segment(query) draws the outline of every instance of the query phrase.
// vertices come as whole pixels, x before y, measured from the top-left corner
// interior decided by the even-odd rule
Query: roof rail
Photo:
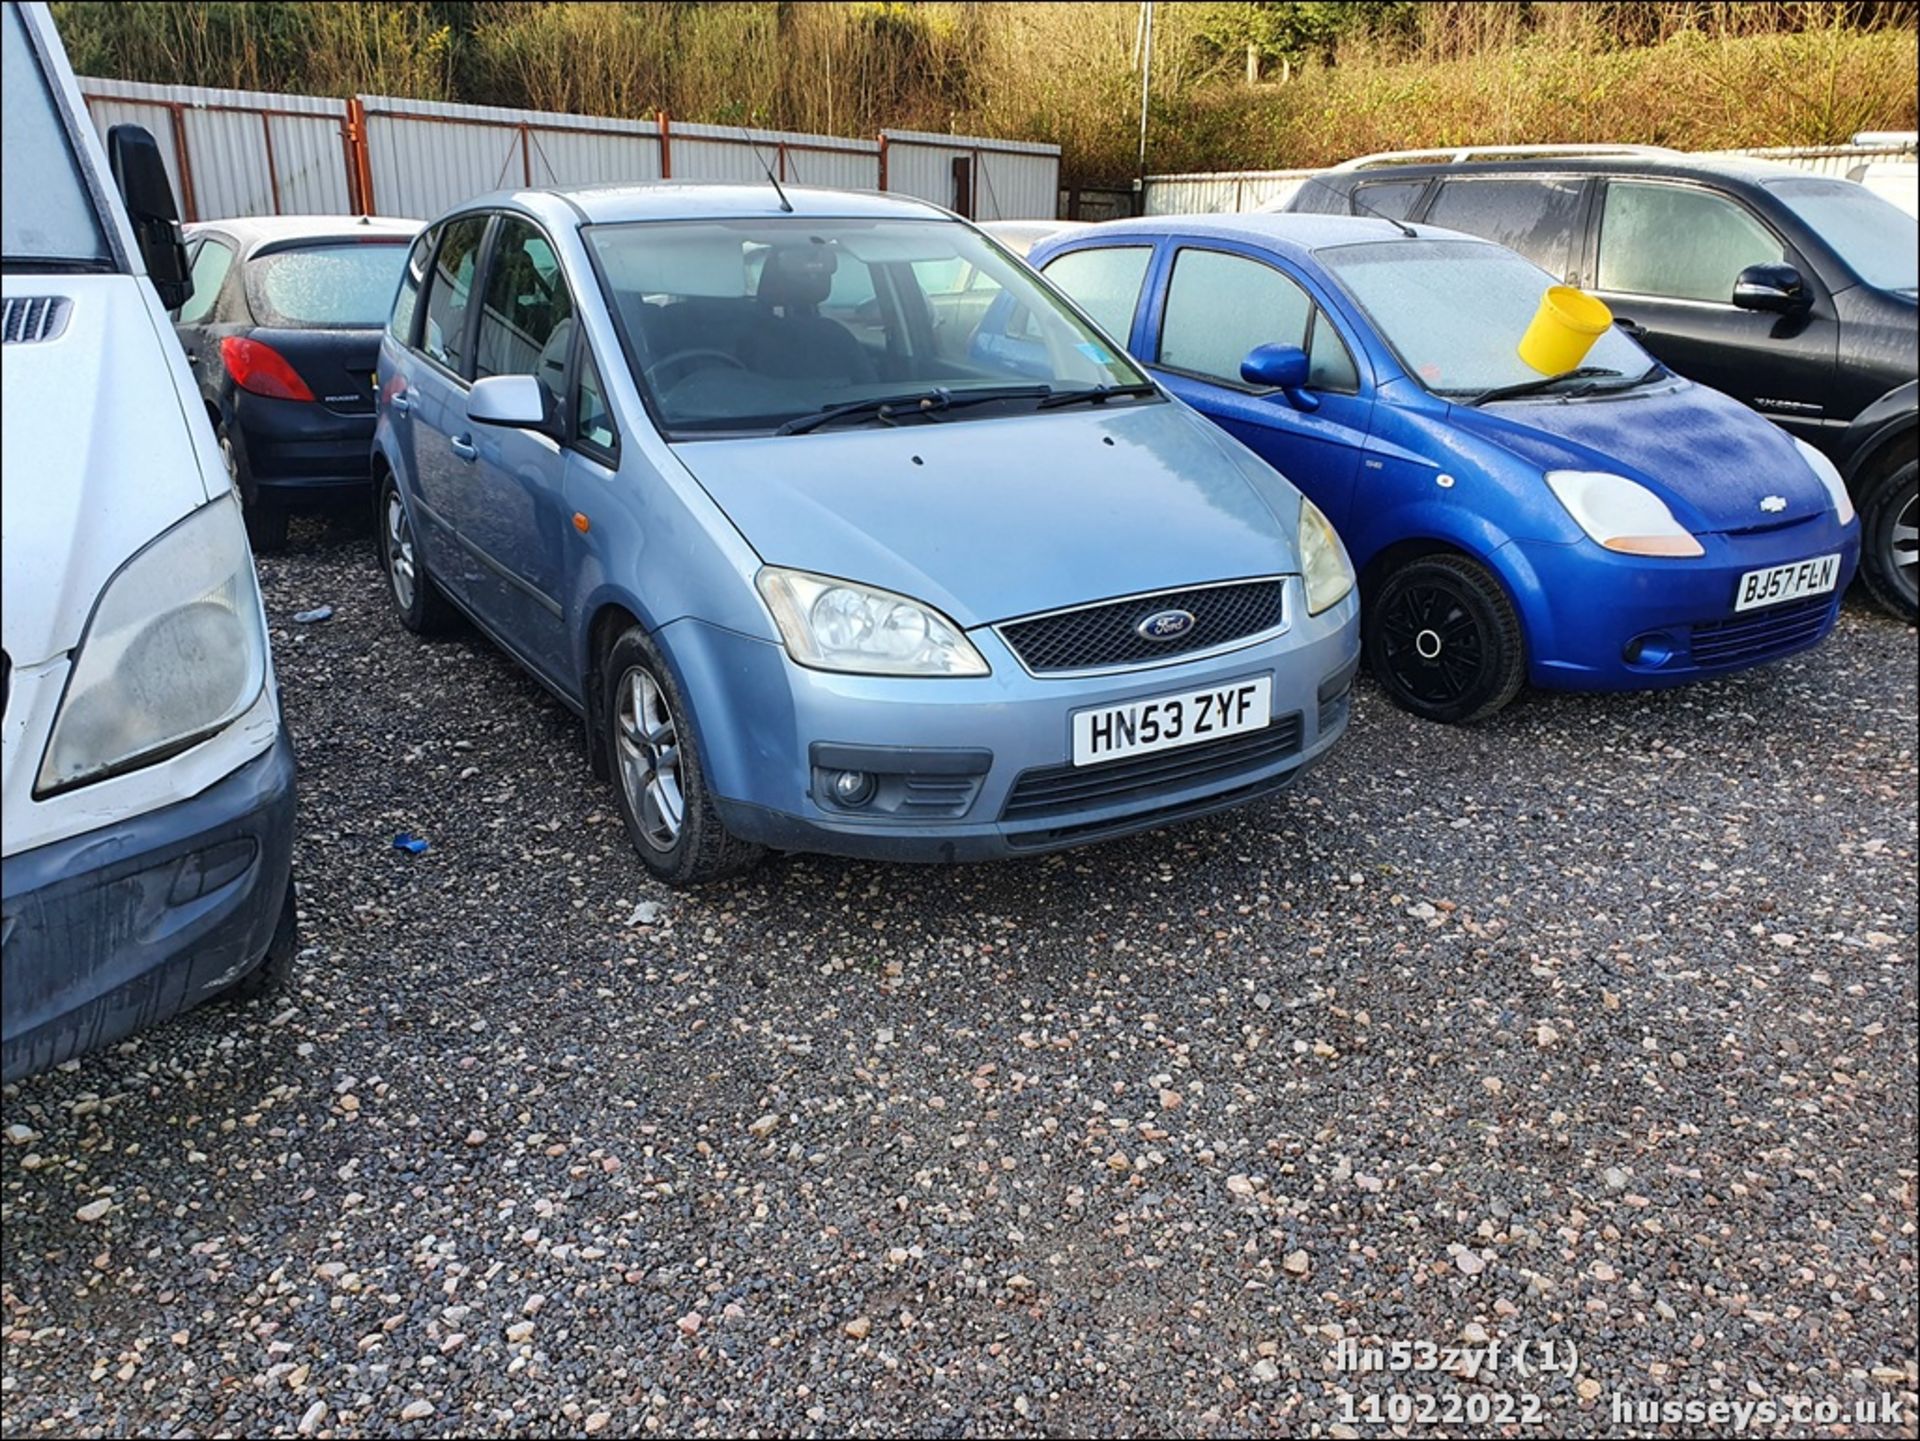
[[[1518,144],[1514,145],[1489,145],[1379,152],[1349,159],[1331,167],[1331,172],[1346,172],[1389,165],[1420,163],[1461,163],[1469,160],[1505,157],[1603,156],[1616,155],[1670,155],[1678,153],[1669,147],[1631,144]]]

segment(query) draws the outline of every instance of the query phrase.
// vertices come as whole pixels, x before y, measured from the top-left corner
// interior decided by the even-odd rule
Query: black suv
[[[1863,576],[1874,595],[1894,613],[1912,621],[1916,612],[1916,369],[1916,224],[1914,218],[1858,184],[1762,161],[1693,156],[1645,148],[1444,163],[1401,163],[1391,156],[1351,162],[1305,184],[1286,207],[1295,211],[1376,214],[1455,229],[1505,244],[1550,272],[1605,299],[1620,326],[1678,372],[1743,401],[1826,453],[1845,475],[1863,524]]]

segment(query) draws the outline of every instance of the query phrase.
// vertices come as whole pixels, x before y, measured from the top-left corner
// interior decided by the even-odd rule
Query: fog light
[[[1623,652],[1626,663],[1649,668],[1658,668],[1670,662],[1678,652],[1674,638],[1664,632],[1642,634],[1629,642]]]
[[[875,781],[870,773],[852,770],[841,770],[833,773],[829,783],[832,796],[837,804],[850,808],[862,806],[872,799],[875,791]]]

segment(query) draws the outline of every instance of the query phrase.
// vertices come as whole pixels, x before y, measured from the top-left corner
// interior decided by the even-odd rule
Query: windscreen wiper
[[[795,418],[776,428],[773,435],[803,434],[842,419],[871,417],[889,424],[897,423],[896,416],[909,414],[926,415],[992,401],[1050,396],[1053,392],[1049,386],[1019,386],[955,392],[941,386],[923,391],[851,402]]]
[[[1147,396],[1157,394],[1157,387],[1148,382],[1122,385],[1102,386],[1051,393],[1039,403],[1037,409],[1045,410],[1080,403],[1100,404],[1111,398],[1121,396]]]
[[[1465,406],[1478,407],[1493,401],[1539,393],[1555,385],[1569,380],[1590,377],[1619,376],[1621,372],[1612,368],[1583,366],[1560,373],[1489,389],[1460,402]]]
[[[1644,372],[1619,384],[1603,385],[1597,382],[1590,382],[1565,393],[1565,397],[1570,399],[1597,393],[1608,394],[1627,391],[1665,378],[1671,374],[1667,367],[1656,361]]]

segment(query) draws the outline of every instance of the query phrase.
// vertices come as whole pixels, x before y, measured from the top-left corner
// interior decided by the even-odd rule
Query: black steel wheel
[[[1424,718],[1451,724],[1473,723],[1492,715],[1512,701],[1522,687],[1525,671],[1524,641],[1517,613],[1497,579],[1482,565],[1461,555],[1428,555],[1393,571],[1363,605],[1366,651],[1373,674],[1398,706]]]

